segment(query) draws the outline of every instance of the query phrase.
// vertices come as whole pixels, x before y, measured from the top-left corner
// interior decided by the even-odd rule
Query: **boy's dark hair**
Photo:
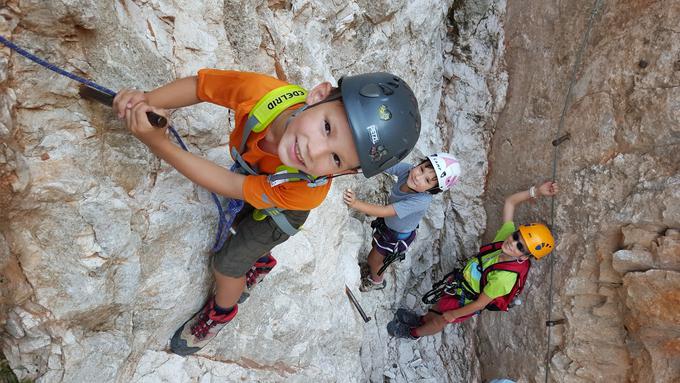
[[[434,169],[434,168],[431,162],[428,158],[425,158],[421,159],[417,166],[420,166],[424,164],[426,168]],[[425,191],[433,195],[434,195],[438,194],[442,192],[441,187],[437,186]]]

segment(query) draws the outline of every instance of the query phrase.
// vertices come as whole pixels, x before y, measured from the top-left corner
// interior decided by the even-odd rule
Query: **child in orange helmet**
[[[409,339],[416,339],[422,336],[433,335],[442,331],[450,323],[462,322],[485,308],[497,300],[517,291],[518,273],[498,269],[486,270],[493,266],[503,263],[526,263],[528,272],[529,258],[539,259],[549,254],[554,249],[554,239],[548,227],[541,223],[533,223],[516,228],[513,219],[515,207],[519,204],[531,199],[544,196],[552,196],[558,193],[557,182],[546,182],[538,187],[532,186],[529,190],[516,193],[506,198],[503,213],[503,224],[494,237],[494,247],[476,257],[470,258],[463,269],[456,274],[450,286],[424,317],[412,311],[401,308],[397,310],[395,317],[387,326],[388,333],[392,336]]]

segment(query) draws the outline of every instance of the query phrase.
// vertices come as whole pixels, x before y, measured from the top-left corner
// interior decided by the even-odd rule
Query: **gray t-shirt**
[[[405,193],[400,190],[401,186],[407,181],[409,173],[413,166],[403,163],[399,163],[384,171],[398,178],[391,190],[389,197],[389,203],[393,205],[397,215],[384,218],[385,224],[392,230],[403,233],[407,233],[416,229],[420,221],[426,212],[432,200],[432,195],[427,192],[417,193]]]

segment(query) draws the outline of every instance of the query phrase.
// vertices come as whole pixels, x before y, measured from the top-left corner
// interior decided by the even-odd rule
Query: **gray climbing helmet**
[[[399,162],[407,156],[416,144],[420,133],[421,123],[418,103],[412,90],[402,79],[389,73],[377,72],[344,77],[339,80],[339,85],[345,110],[347,114],[363,173],[366,178],[372,177]]]

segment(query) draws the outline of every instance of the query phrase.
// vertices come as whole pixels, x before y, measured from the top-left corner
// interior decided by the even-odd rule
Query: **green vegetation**
[[[29,383],[29,381],[25,381],[19,382],[19,381],[9,366],[9,364],[2,353],[0,353],[0,383]]]

